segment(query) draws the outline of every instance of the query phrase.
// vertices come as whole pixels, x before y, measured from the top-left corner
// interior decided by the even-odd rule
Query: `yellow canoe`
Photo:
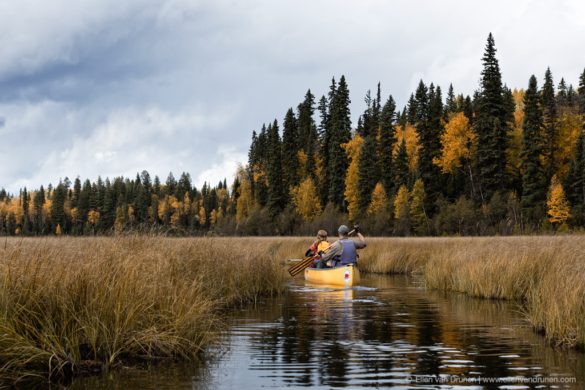
[[[319,269],[313,268],[306,268],[304,274],[305,280],[311,283],[324,284],[338,286],[350,287],[359,283],[360,279],[359,269],[351,265],[350,265],[340,267]]]

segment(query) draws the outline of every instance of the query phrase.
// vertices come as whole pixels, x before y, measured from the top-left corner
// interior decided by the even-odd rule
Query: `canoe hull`
[[[306,281],[312,283],[346,287],[351,287],[359,283],[360,279],[359,269],[351,265],[341,267],[320,269],[310,268],[306,268],[304,274]]]

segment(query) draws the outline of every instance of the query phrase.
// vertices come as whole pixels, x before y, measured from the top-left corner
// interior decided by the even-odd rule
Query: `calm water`
[[[302,280],[293,283],[285,297],[263,300],[257,307],[234,313],[224,347],[214,352],[216,358],[205,366],[186,364],[153,367],[147,370],[125,369],[102,376],[77,380],[71,388],[78,389],[236,389],[315,387],[379,388],[383,387],[433,389],[451,388],[482,389],[562,388],[573,389],[585,388],[585,353],[556,351],[545,344],[543,338],[535,334],[522,322],[518,307],[511,303],[473,299],[460,295],[424,291],[406,277],[370,277],[363,278],[362,286],[347,290],[306,286]],[[522,383],[521,379],[538,378],[576,378],[577,383]],[[498,378],[503,382],[495,384],[472,382],[481,378]]]

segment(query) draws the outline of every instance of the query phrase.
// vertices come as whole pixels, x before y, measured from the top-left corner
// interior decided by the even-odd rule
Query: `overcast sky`
[[[540,1],[497,1],[267,0],[263,1],[111,0],[66,1],[0,0],[0,186],[14,192],[25,186],[34,188],[65,177],[132,176],[145,169],[164,180],[171,170],[177,178],[182,171],[190,172],[196,185],[232,177],[237,163],[245,162],[251,131],[276,118],[281,122],[288,106],[296,107],[309,87],[318,97],[326,92],[332,76],[346,75],[351,93],[353,121],[363,109],[363,95],[380,81],[384,98],[391,93],[401,109],[421,77],[446,89],[451,81],[457,93],[472,93],[478,86],[482,54],[489,31],[493,32],[505,83],[512,87],[524,87],[534,72],[541,83],[546,67],[550,66],[556,83],[563,77],[575,85],[585,65],[585,2],[580,0]]]

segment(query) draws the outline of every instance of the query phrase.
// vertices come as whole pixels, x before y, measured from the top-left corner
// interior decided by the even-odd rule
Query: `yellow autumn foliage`
[[[408,190],[406,186],[402,185],[399,189],[394,202],[394,215],[397,220],[407,220],[409,217],[409,194]]]
[[[522,175],[522,170],[521,158],[520,156],[522,148],[522,137],[523,129],[522,129],[524,118],[524,99],[525,91],[522,89],[518,90],[514,89],[512,93],[515,103],[514,121],[512,124],[510,135],[510,141],[508,145],[507,154],[508,170],[517,175]]]
[[[385,190],[382,184],[378,182],[375,187],[372,193],[371,202],[368,208],[367,213],[370,215],[374,215],[378,214],[382,212],[386,209],[387,201],[387,195]]]
[[[292,188],[291,193],[292,200],[299,215],[306,221],[311,221],[316,216],[321,215],[322,207],[320,197],[315,184],[311,178],[312,177],[306,177],[299,185]]]
[[[569,211],[570,209],[569,204],[567,200],[562,186],[555,175],[552,179],[547,201],[547,213],[549,217],[548,221],[554,224],[562,224],[566,222],[570,215]]]
[[[441,137],[442,152],[440,158],[433,158],[433,163],[441,168],[443,173],[453,173],[458,169],[462,167],[462,161],[471,159],[474,153],[476,144],[476,136],[471,127],[468,118],[463,112],[459,112],[452,115],[445,126],[445,130]]]
[[[88,213],[87,218],[88,216],[88,223],[93,226],[95,226],[98,224],[100,216],[100,214],[98,211],[94,210],[90,210]]]
[[[239,191],[239,196],[236,203],[236,222],[240,222],[249,216],[253,206],[253,197],[251,184],[247,174],[243,167],[239,166],[237,173],[237,177],[240,184]]]
[[[400,125],[396,126],[396,137],[397,141],[394,146],[393,155],[395,158],[398,153],[403,137],[405,140],[406,148],[407,152],[409,169],[412,173],[416,170],[418,161],[418,153],[419,147],[418,138],[415,127],[409,124],[404,127]]]
[[[358,134],[348,142],[342,145],[350,161],[345,180],[345,190],[344,195],[348,205],[349,220],[354,221],[359,211],[358,203],[359,199],[359,191],[358,187],[359,177],[359,160],[362,148],[363,138]]]
[[[569,169],[570,163],[574,155],[578,137],[583,128],[583,120],[579,114],[569,111],[561,112],[558,123],[559,147],[557,159],[555,160],[558,162],[557,175],[560,181],[565,179]]]

